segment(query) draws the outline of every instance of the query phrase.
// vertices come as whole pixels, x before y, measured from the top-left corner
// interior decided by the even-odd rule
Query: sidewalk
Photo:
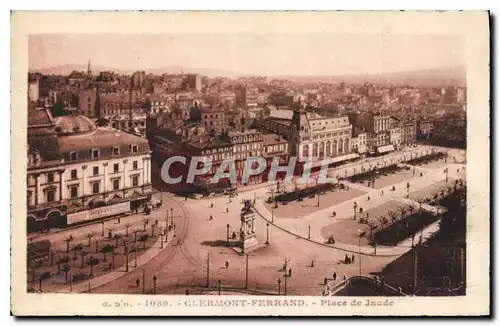
[[[132,259],[129,259],[129,268],[128,272],[125,272],[125,267],[123,267],[123,270],[116,270],[112,272],[87,280],[72,285],[72,292],[69,288],[69,284],[65,290],[59,291],[56,293],[84,293],[89,291],[89,283],[90,285],[90,290],[92,293],[92,289],[102,286],[119,278],[137,269],[139,269],[154,258],[163,250],[167,249],[168,245],[175,239],[176,242],[178,238],[171,235],[167,242],[163,242],[163,249],[161,249],[161,239],[159,239],[154,243],[152,247],[142,254],[137,257],[137,267],[133,266]],[[175,230],[173,234],[177,235],[176,234]]]
[[[360,253],[367,256],[390,257],[399,256],[410,250],[412,241],[410,237],[400,242],[397,246],[393,247],[377,246],[376,250],[377,254],[375,255],[374,248],[370,246],[360,246],[336,242],[334,245],[326,244],[320,233],[312,233],[310,238],[308,238],[306,226],[309,225],[309,221],[303,219],[297,222],[303,226],[304,234],[299,234],[297,231],[278,224],[275,219],[274,223],[271,222],[272,218],[271,214],[264,205],[263,201],[259,200],[254,204],[255,212],[271,225],[299,238],[315,243],[322,246],[345,251],[351,253]],[[422,230],[422,240],[423,242],[439,229],[439,219]],[[329,213],[334,207],[319,212],[327,211],[325,216],[331,224]],[[346,205],[349,207],[352,201],[348,201],[335,206]],[[362,197],[367,197],[364,195],[354,200],[358,200]],[[316,223],[320,222],[316,217]],[[321,228],[316,228],[314,229],[318,230]]]

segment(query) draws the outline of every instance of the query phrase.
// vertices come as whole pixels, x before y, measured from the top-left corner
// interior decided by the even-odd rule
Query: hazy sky
[[[460,65],[465,65],[463,39],[459,37],[434,35],[424,36],[410,36],[392,35],[386,36],[334,34],[289,35],[277,34],[185,34],[169,35],[165,34],[133,35],[103,34],[47,34],[29,36],[29,67],[38,69],[67,64],[86,64],[90,57],[92,65],[129,70],[177,66],[185,68],[205,68],[231,71],[257,75],[328,75],[378,73],[426,69]]]

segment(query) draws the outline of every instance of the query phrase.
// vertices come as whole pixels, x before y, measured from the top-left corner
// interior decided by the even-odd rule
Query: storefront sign
[[[67,215],[67,225],[85,221],[101,218],[118,214],[124,213],[130,211],[130,201],[125,203],[121,203],[113,205],[101,207],[90,210],[83,211]]]

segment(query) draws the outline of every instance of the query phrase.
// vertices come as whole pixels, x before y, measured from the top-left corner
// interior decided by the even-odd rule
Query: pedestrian
[[[346,279],[347,281],[347,278],[345,274],[343,277],[344,282]]]
[[[215,207],[214,206],[213,202],[212,204],[211,202],[211,208]]]
[[[337,275],[335,271],[333,274],[333,280],[335,281],[337,277]]]
[[[348,263],[349,262],[349,258],[347,254],[345,256],[344,262],[345,260],[345,263]]]
[[[186,203],[188,198],[188,197],[186,195],[185,200]],[[186,291],[189,293],[187,289]]]
[[[118,224],[120,224],[120,218],[118,218],[117,221]]]
[[[227,270],[229,266],[229,262],[227,260],[225,263],[226,268]]]
[[[334,210],[332,214],[334,218],[335,216],[336,218],[336,212]]]
[[[213,220],[213,216],[211,214],[210,216],[210,220]]]
[[[155,224],[158,225],[158,220],[155,220]]]
[[[367,198],[368,202],[370,200],[370,196],[368,196]]]
[[[311,267],[314,267],[314,260],[312,260],[311,263]]]
[[[138,288],[140,284],[140,281],[138,277],[135,282],[136,283],[136,287]]]
[[[324,279],[324,283],[326,286],[327,282],[327,277],[325,277]]]
[[[354,262],[355,258],[354,253],[352,256],[351,262]]]
[[[174,223],[173,225],[174,231],[176,228],[176,223]]]
[[[226,208],[226,213],[229,213],[229,208]]]
[[[382,197],[384,193],[382,189],[381,191],[381,195]]]
[[[290,267],[288,275],[290,278],[292,274],[292,270]]]
[[[189,289],[186,289],[185,294],[185,295],[189,295],[190,294]]]

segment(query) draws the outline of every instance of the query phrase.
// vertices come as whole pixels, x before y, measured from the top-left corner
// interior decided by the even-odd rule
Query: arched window
[[[321,142],[319,148],[319,155],[320,157],[324,157],[325,153],[325,146],[324,142]]]
[[[316,143],[314,143],[313,146],[312,156],[315,157],[319,156],[318,155],[318,144]]]
[[[332,150],[332,155],[336,155],[338,153],[337,148],[337,140],[335,140],[333,141]]]
[[[303,155],[301,156],[305,157],[308,157],[309,155],[309,145],[303,145]]]
[[[343,142],[344,141],[340,140],[338,142],[338,153],[342,153],[343,151]]]
[[[331,156],[331,143],[332,142],[328,141],[326,143],[326,150],[325,154],[327,157]]]

